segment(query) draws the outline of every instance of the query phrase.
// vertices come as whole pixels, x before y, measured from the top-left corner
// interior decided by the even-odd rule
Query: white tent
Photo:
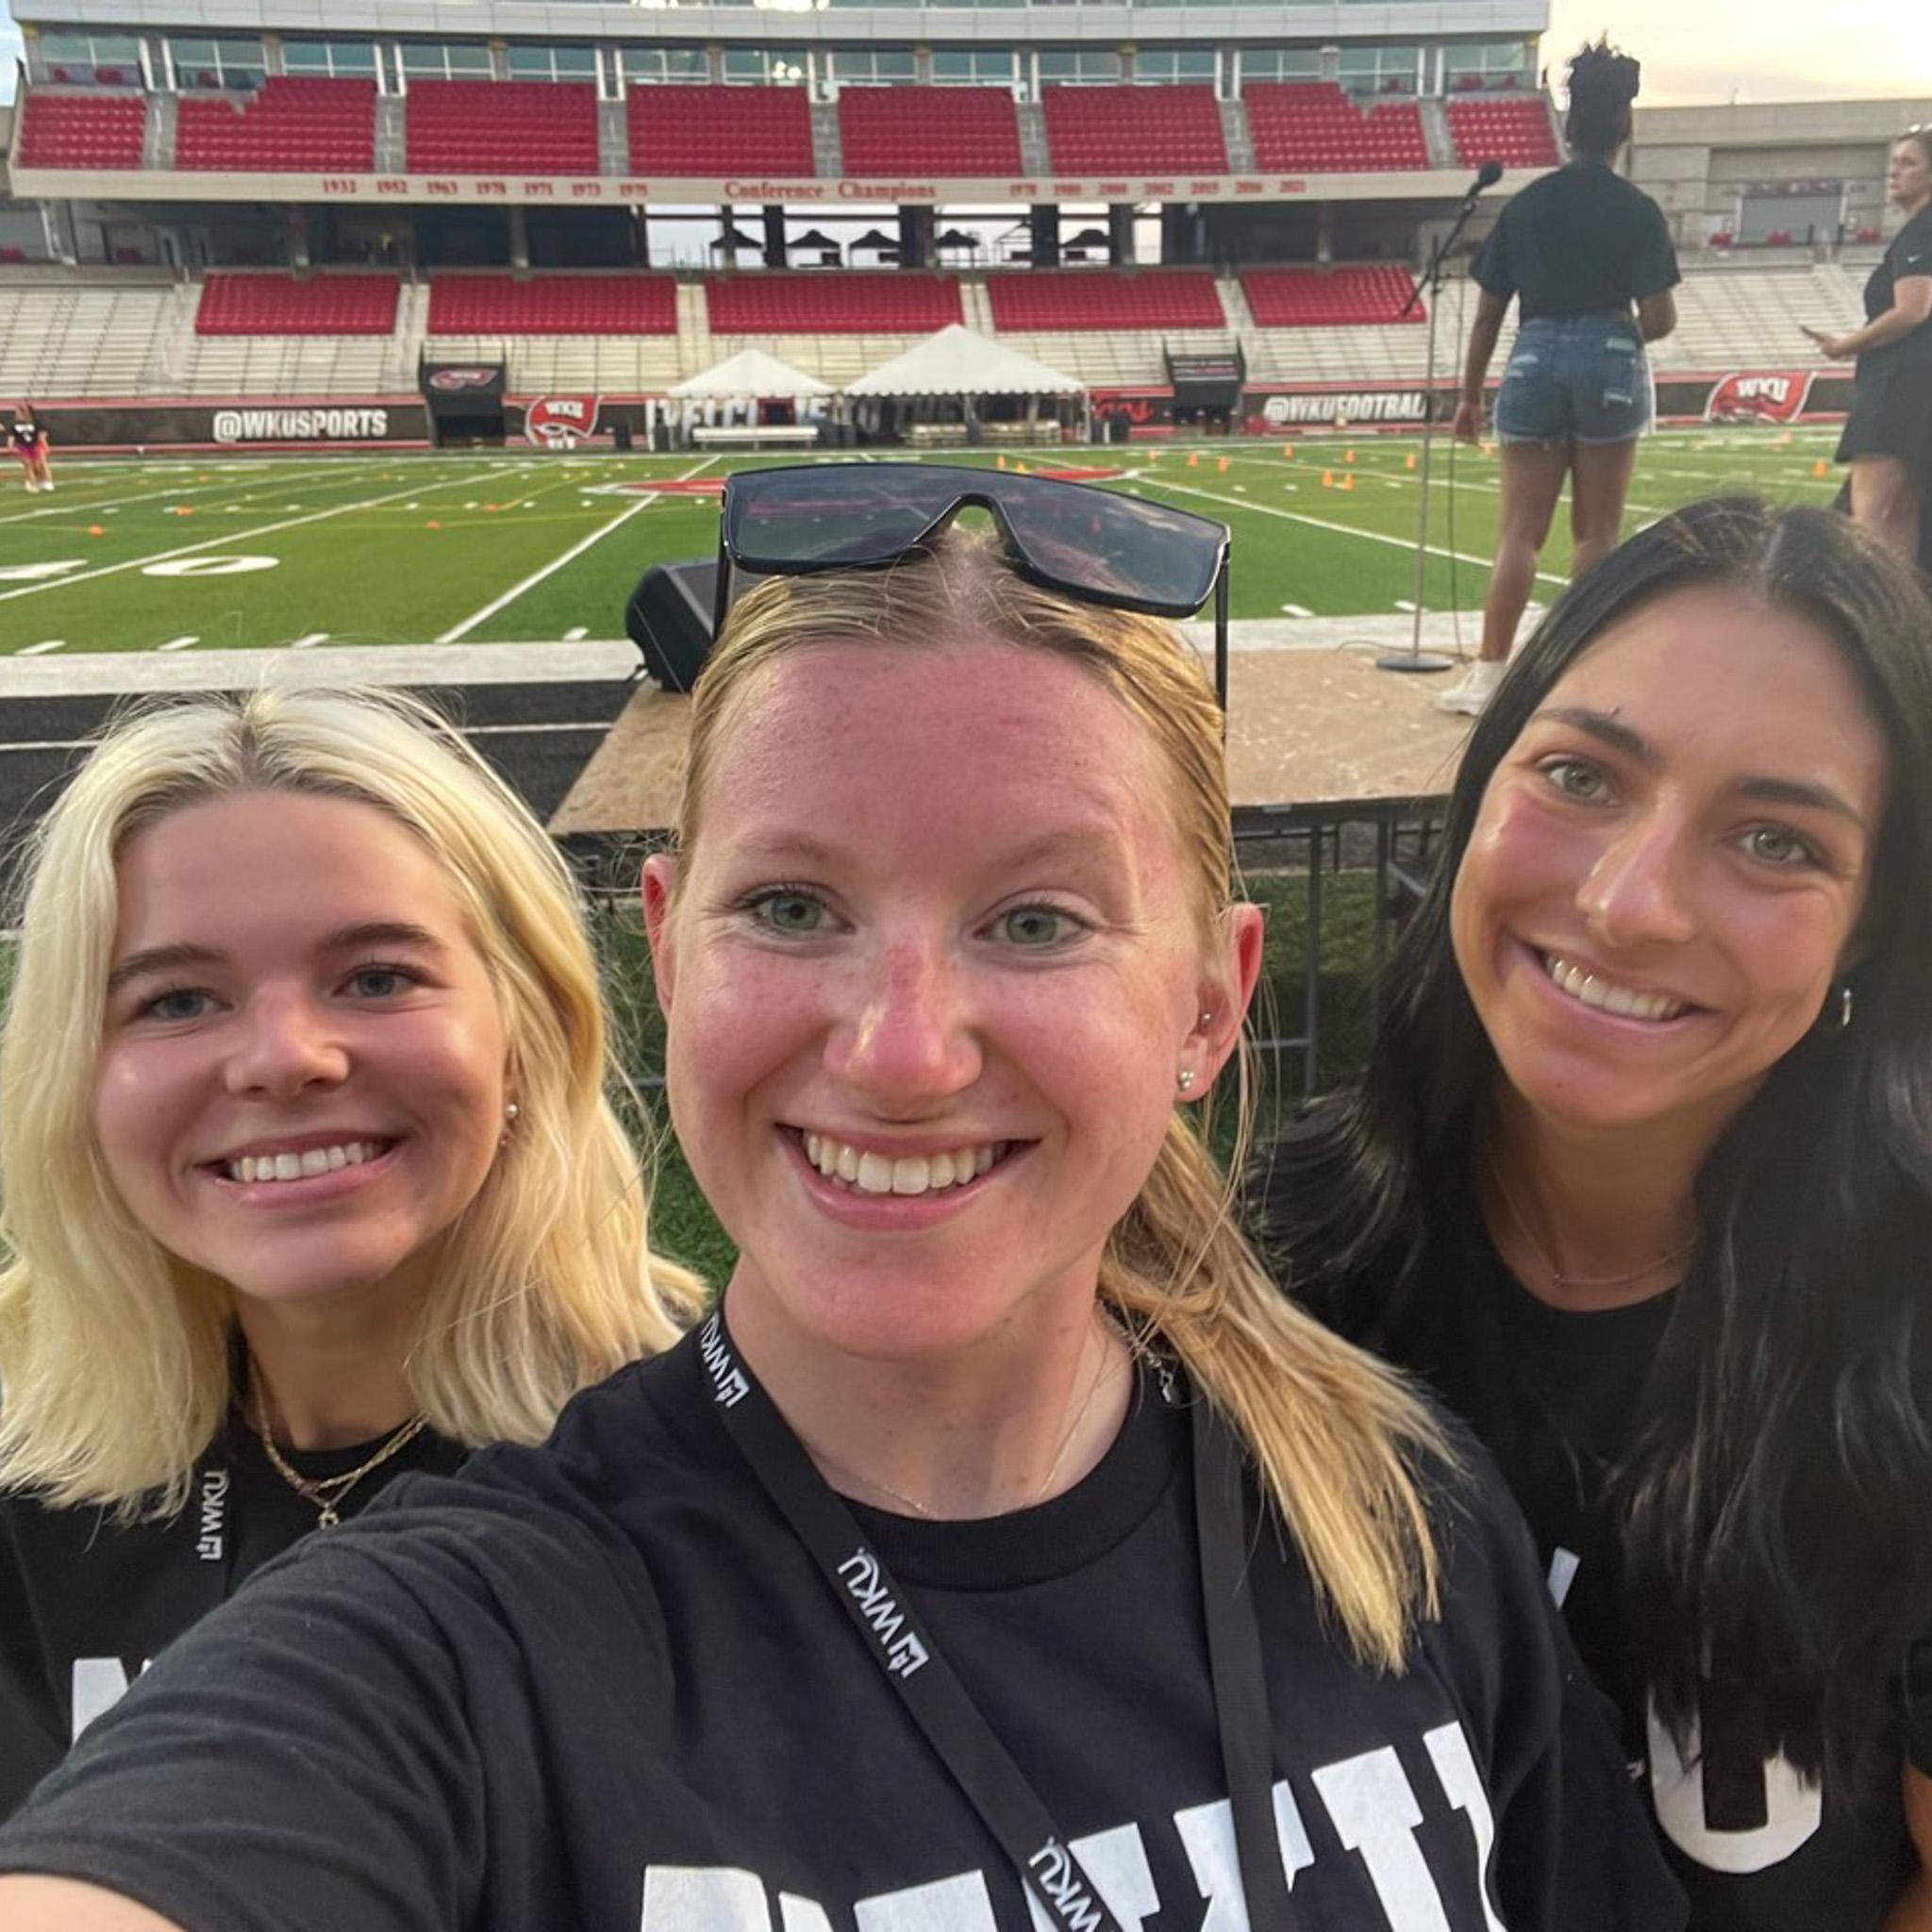
[[[1082,394],[1085,387],[1080,381],[956,323],[847,386],[844,394],[857,397],[891,398],[1007,395],[1032,396]]]
[[[673,388],[669,393],[675,398],[729,400],[819,396],[832,394],[831,386],[757,347],[747,347],[725,360]]]

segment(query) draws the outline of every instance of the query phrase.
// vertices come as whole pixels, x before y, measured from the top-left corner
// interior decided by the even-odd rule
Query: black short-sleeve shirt
[[[1897,281],[1917,276],[1932,276],[1932,204],[1918,210],[1893,239],[1868,279],[1863,293],[1867,321],[1874,320],[1893,308]],[[1905,336],[1864,352],[1857,359],[1860,374],[1887,370],[1909,370],[1932,375],[1932,317]]]
[[[1636,303],[1675,286],[1682,279],[1666,223],[1658,204],[1602,162],[1574,162],[1531,183],[1508,202],[1471,267],[1478,286],[1503,300],[1520,296],[1522,321],[1627,311]]]
[[[723,1426],[705,1365],[691,1341],[575,1401],[547,1448],[483,1450],[458,1478],[409,1477],[354,1524],[311,1537],[181,1641],[94,1727],[0,1837],[0,1871],[61,1874],[115,1889],[194,1932],[1017,1932],[1041,1923],[1008,1865]],[[1442,1611],[1400,1675],[1351,1661],[1291,1546],[1257,1528],[1246,1570],[1265,1643],[1275,1817],[1300,1932],[1430,1927],[1454,1932],[1681,1932],[1684,1907],[1645,1827],[1603,1712],[1549,1607],[1526,1531],[1476,1457],[1470,1479],[1431,1490],[1443,1560]],[[1206,1650],[1187,1424],[1149,1377],[1101,1466],[1064,1495],[1011,1516],[962,1524],[854,1513],[960,1681],[1046,1805],[1121,1924],[1150,1932],[1245,1923]]]

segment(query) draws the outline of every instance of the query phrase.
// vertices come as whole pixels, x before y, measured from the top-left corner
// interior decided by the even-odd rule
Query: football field
[[[730,470],[784,458],[571,455],[522,450],[479,455],[98,459],[56,455],[54,496],[26,495],[9,465],[0,484],[0,656],[622,639],[622,608],[640,573],[651,562],[709,557],[716,550],[716,480]],[[1008,453],[1007,464],[1089,477],[1224,519],[1234,529],[1232,597],[1236,620],[1389,614],[1410,609],[1420,476],[1415,438],[1361,436],[1282,445],[1246,441]],[[1664,432],[1641,452],[1628,528],[1696,497],[1742,489],[1783,501],[1830,502],[1841,477],[1828,463],[1836,429],[1743,428]],[[1496,529],[1498,466],[1493,456],[1450,445],[1436,441],[1424,608],[1477,608]],[[1570,547],[1562,512],[1543,561],[1546,602],[1564,578]],[[991,466],[1002,458],[975,450],[938,459]]]

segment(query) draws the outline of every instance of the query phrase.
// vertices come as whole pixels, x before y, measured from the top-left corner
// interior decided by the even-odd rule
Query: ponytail
[[[1114,1230],[1102,1263],[1101,1292],[1139,1342],[1172,1353],[1248,1447],[1262,1484],[1307,1567],[1318,1601],[1336,1620],[1359,1662],[1391,1673],[1404,1667],[1417,1624],[1439,1614],[1440,1564],[1415,1466],[1423,1460],[1452,1471],[1457,1461],[1430,1413],[1392,1370],[1321,1326],[1271,1280],[1235,1223],[1231,1188],[1194,1124],[1176,1111],[1158,1159],[1135,1206]],[[1240,1067],[1240,1115],[1227,1174],[1241,1174],[1250,1135],[1252,1083],[1245,1047]]]

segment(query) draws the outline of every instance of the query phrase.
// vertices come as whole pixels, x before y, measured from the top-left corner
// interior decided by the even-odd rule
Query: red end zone
[[[652,481],[640,480],[597,486],[595,494],[616,494],[716,496],[722,492],[725,479],[720,475],[696,478]],[[1117,467],[1060,467],[1057,468],[1034,468],[1021,474],[1029,474],[1048,480],[1094,481],[1115,478],[1124,473]]]
[[[721,477],[666,480],[659,481],[634,481],[598,487],[596,494],[617,493],[660,495],[715,496],[723,492],[725,478]]]

